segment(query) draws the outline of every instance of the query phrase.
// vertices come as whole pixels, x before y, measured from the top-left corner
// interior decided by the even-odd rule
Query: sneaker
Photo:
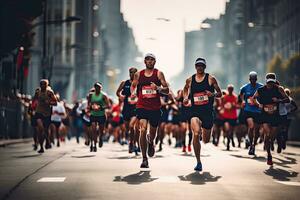
[[[46,149],[48,149],[52,148],[51,144],[47,142],[45,146]]]
[[[148,161],[147,159],[143,159],[142,164],[141,162],[140,168],[149,168]]]
[[[269,165],[273,165],[272,158],[272,156],[268,156],[267,161],[268,166]]]
[[[186,146],[183,146],[182,152],[186,153]]]
[[[282,145],[283,146],[281,146],[284,151],[286,148],[286,142],[283,138]]]
[[[147,138],[148,148],[148,155],[149,157],[153,157],[155,153],[155,148],[153,142],[151,144],[150,139],[150,135],[146,135],[148,136],[145,138]]]
[[[33,144],[33,150],[36,151],[38,147],[36,144]]]
[[[91,144],[90,148],[90,152],[93,152],[93,146]]]
[[[192,145],[188,145],[188,152],[191,152],[192,151],[191,146]]]
[[[60,142],[58,141],[57,143],[57,147],[60,147]]]
[[[249,139],[246,139],[245,142],[245,148],[248,149],[249,147],[250,145],[251,147]]]
[[[128,151],[130,154],[134,151],[133,147],[133,144],[131,143],[130,142]]]
[[[254,146],[251,145],[248,152],[248,155],[255,155],[255,150]]]
[[[282,151],[282,147],[280,143],[281,142],[278,142],[277,153],[281,153]]]
[[[136,156],[140,155],[138,153],[138,148],[135,146],[133,146],[133,151],[134,151]]]
[[[44,153],[44,149],[42,148],[37,152],[40,153]]]
[[[100,149],[103,145],[103,141],[101,137],[99,140],[99,147]]]
[[[94,153],[95,152],[97,152],[97,147],[95,145],[93,148]]]
[[[196,171],[200,171],[198,172],[202,171],[202,163],[201,162],[197,163],[197,164],[194,169]]]

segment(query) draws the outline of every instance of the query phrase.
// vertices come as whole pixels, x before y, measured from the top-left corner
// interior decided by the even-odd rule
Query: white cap
[[[146,56],[143,58],[149,57],[154,58],[156,61],[156,58],[154,54],[152,53],[148,53],[144,55]]]
[[[249,74],[249,77],[257,77],[257,72],[253,71],[252,70]]]
[[[266,83],[271,82],[272,82],[276,83],[277,79],[276,81],[276,74],[274,73],[268,73],[266,76]]]
[[[202,64],[206,66],[206,61],[203,59],[197,59],[195,63],[195,65],[200,64]]]

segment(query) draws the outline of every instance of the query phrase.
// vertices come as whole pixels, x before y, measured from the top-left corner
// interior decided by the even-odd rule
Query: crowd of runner
[[[116,92],[117,101],[115,101],[105,93],[101,82],[96,82],[87,93],[86,98],[71,107],[59,99],[59,94],[55,94],[49,85],[48,79],[41,79],[39,88],[37,88],[30,104],[29,113],[31,117],[31,124],[34,128],[34,149],[40,153],[44,153],[44,147],[49,150],[55,143],[58,148],[70,129],[70,118],[72,118],[72,124],[78,144],[81,130],[84,131],[85,145],[89,146],[90,152],[95,152],[103,146],[103,142],[107,141],[118,142],[122,145],[128,145],[128,152],[142,155],[141,168],[149,168],[148,157],[153,157],[156,151],[163,151],[164,142],[179,149],[183,152],[189,152],[193,149],[196,160],[195,171],[202,171],[202,164],[200,156],[201,148],[201,140],[203,144],[211,142],[217,147],[222,140],[227,150],[236,146],[235,137],[238,141],[237,146],[241,148],[244,140],[249,155],[255,156],[255,149],[258,142],[263,143],[264,149],[267,153],[267,164],[272,166],[272,152],[277,144],[276,152],[280,153],[285,149],[292,113],[297,110],[297,105],[290,96],[291,90],[284,88],[276,78],[276,74],[272,73],[266,74],[264,84],[257,82],[257,73],[253,71],[249,73],[249,81],[240,90],[229,84],[225,90],[221,90],[216,78],[211,74],[206,73],[206,60],[199,57],[195,62],[195,74],[187,78],[184,87],[177,91],[172,91],[166,80],[163,72],[154,67],[156,62],[155,54],[147,53],[144,60],[145,69],[139,70],[133,67],[129,68],[129,79],[121,82]],[[223,136],[223,140],[219,139]]]

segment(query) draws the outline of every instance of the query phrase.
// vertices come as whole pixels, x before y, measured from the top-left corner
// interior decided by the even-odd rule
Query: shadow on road
[[[197,172],[195,172],[185,176],[178,176],[178,178],[182,181],[188,181],[192,184],[197,185],[202,185],[207,183],[208,182],[216,182],[222,177],[220,176],[214,176],[209,173],[211,172],[205,172],[201,173]]]
[[[266,158],[262,156],[256,156],[252,157],[239,155],[230,154],[230,156],[234,156],[232,157],[247,159],[254,160],[262,162],[266,162]]]
[[[287,152],[285,152],[281,153],[285,155],[296,156],[300,156],[300,154]]]
[[[298,176],[298,172],[293,171],[289,171],[282,169],[270,167],[269,169],[264,171],[265,174],[269,176],[273,177],[273,179],[275,179],[279,181],[290,181],[290,178],[296,177]]]
[[[97,155],[76,155],[78,156],[75,155],[70,156],[73,158],[85,158],[94,157]]]
[[[43,154],[33,154],[29,155],[24,155],[16,156],[12,156],[15,158],[28,158],[41,156]]]
[[[277,158],[279,157],[274,157],[273,160],[274,164],[278,165],[282,167],[288,168],[292,168],[291,167],[287,165],[292,165],[297,164],[297,160],[294,158],[286,156],[282,156],[286,159]],[[231,156],[238,158],[241,158],[255,160],[262,162],[266,162],[266,157],[260,156],[254,156],[254,157],[238,155],[231,154]]]
[[[116,176],[113,181],[116,182],[126,182],[128,184],[133,184],[133,185],[145,183],[151,182],[159,178],[151,178],[150,171],[140,171],[137,173],[128,175],[123,177],[121,176]]]
[[[110,159],[117,159],[121,160],[134,159],[141,159],[141,156],[137,156],[125,155],[127,156],[123,156],[109,157],[106,158]],[[158,158],[163,158],[166,156],[159,155],[155,155],[153,158],[153,159]]]

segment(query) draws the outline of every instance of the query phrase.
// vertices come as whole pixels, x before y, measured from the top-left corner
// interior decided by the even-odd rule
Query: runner
[[[214,97],[221,97],[222,95],[221,91],[215,78],[209,74],[205,73],[206,65],[206,61],[202,58],[198,58],[195,62],[196,74],[195,74],[187,79],[186,82],[183,93],[184,100],[183,101],[184,105],[188,106],[189,102],[189,94],[191,93],[192,98],[191,99],[191,128],[193,132],[193,142],[194,152],[197,160],[197,164],[194,170],[198,171],[202,171],[202,164],[200,158],[200,153],[201,147],[200,142],[203,138],[203,143],[207,143],[210,141],[211,129],[213,125],[213,107]],[[217,93],[213,93],[216,89]]]
[[[259,128],[261,112],[261,109],[255,105],[252,97],[258,89],[262,87],[263,86],[261,83],[257,83],[257,73],[253,71],[252,70],[249,74],[249,79],[250,83],[247,84],[242,87],[240,91],[240,97],[244,102],[244,118],[245,118],[248,129],[247,133],[248,133],[250,148],[248,154],[251,155],[255,155],[255,147],[257,143],[257,141],[259,137]]]
[[[122,81],[117,90],[116,95],[121,99],[119,100],[123,101],[123,106],[122,113],[125,124],[126,132],[129,133],[129,153],[135,152],[137,155],[137,150],[138,136],[138,132],[136,128],[137,119],[136,116],[136,109],[137,97],[132,97],[130,89],[132,82],[134,78],[134,74],[138,71],[136,68],[132,67],[129,69],[129,73],[130,79],[126,80],[127,81]]]
[[[138,100],[137,105],[137,118],[139,119],[140,135],[140,145],[142,152],[143,160],[140,168],[149,168],[148,159],[146,154],[147,148],[147,142],[148,144],[148,156],[153,157],[155,153],[154,141],[161,116],[161,111],[160,92],[169,94],[169,89],[163,73],[154,67],[156,60],[155,55],[149,53],[145,55],[144,62],[147,68],[138,72],[134,74],[134,79],[131,86],[131,94],[135,94],[136,87],[137,89]],[[148,122],[150,125],[150,134],[147,136]]]
[[[56,105],[57,101],[55,96],[53,92],[49,86],[49,82],[47,79],[44,79],[40,80],[40,87],[36,89],[35,94],[32,101],[37,100],[37,104],[35,116],[36,121],[37,125],[37,130],[40,147],[39,153],[44,153],[44,149],[43,146],[45,138],[46,138],[46,149],[51,148],[51,146],[48,135],[48,130],[51,120],[51,114],[52,106]]]
[[[54,138],[56,135],[57,141],[57,147],[61,146],[60,145],[60,140],[59,129],[61,125],[62,119],[66,117],[66,112],[62,101],[60,101],[60,97],[59,94],[56,94],[57,101],[57,105],[53,106],[52,111],[51,119],[50,130],[51,134],[51,138]]]
[[[90,146],[90,150],[96,152],[97,150],[97,139],[99,135],[99,148],[101,148],[103,144],[103,140],[102,139],[105,122],[106,121],[105,110],[108,107],[110,107],[110,103],[108,98],[106,94],[102,91],[102,85],[99,81],[94,84],[95,92],[90,93],[88,97],[88,104],[91,111],[90,122],[91,120],[92,126],[92,135],[93,141],[92,141]],[[94,146],[93,144],[94,141]]]
[[[235,147],[233,136],[235,125],[236,127],[237,115],[237,108],[238,100],[237,96],[233,93],[234,89],[234,86],[230,84],[227,87],[228,94],[224,95],[222,98],[222,105],[224,109],[224,111],[222,115],[223,121],[223,133],[225,138],[227,138],[227,150],[230,150],[230,141],[232,141],[232,146]]]
[[[277,128],[280,122],[279,109],[279,103],[287,103],[290,101],[288,97],[284,91],[282,87],[278,86],[276,83],[276,75],[273,73],[268,73],[266,76],[266,85],[258,89],[253,96],[254,104],[262,108],[261,121],[262,121],[265,137],[265,147],[267,151],[268,156],[267,157],[267,165],[273,165],[271,151],[271,144],[275,140]]]

